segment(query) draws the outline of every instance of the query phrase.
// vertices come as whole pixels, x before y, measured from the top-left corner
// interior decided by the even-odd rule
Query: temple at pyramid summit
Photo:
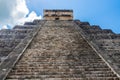
[[[44,10],[44,20],[73,20],[73,10]]]
[[[89,22],[81,22],[80,20],[74,19],[74,17],[73,10],[65,10],[67,9],[59,10],[56,9],[52,10],[47,10],[47,9],[42,12],[44,12],[43,19],[39,20],[35,20],[32,22],[25,22],[24,25],[17,25],[12,29],[4,29],[0,30],[0,80],[120,80],[120,34],[117,34],[113,32],[109,29],[101,29],[100,26],[96,25],[90,25]]]

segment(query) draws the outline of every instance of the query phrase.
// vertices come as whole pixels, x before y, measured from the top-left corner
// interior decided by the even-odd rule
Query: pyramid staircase
[[[36,20],[32,22],[28,22],[23,26],[16,26],[11,30],[1,30],[0,33],[0,43],[2,44],[0,50],[1,48],[0,54],[1,58],[0,69],[0,80],[120,80],[119,77],[119,48],[120,36],[114,33],[110,30],[102,30],[100,27],[96,26],[90,26],[89,23],[85,22],[81,22],[77,20],[71,21],[59,21],[61,20],[55,21]]]
[[[89,26],[91,25],[87,22],[81,22],[78,20],[75,21],[75,22],[78,26],[79,24],[79,27],[83,29],[81,30],[85,33],[84,36],[89,39],[89,42],[92,42],[94,46],[97,50],[98,51],[99,51],[104,58],[114,69],[119,75],[120,73],[120,34],[116,34],[114,33],[109,29],[102,29],[98,26]]]

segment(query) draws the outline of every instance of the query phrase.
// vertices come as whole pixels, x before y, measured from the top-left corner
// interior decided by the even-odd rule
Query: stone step
[[[11,80],[11,78],[16,79],[14,78],[18,79],[20,78],[21,79],[30,78],[28,79],[33,78],[69,78],[78,77],[79,78],[83,76],[79,74],[80,75],[67,74],[66,74],[58,75],[60,74],[56,75],[58,74],[50,75],[52,74],[47,75],[43,73],[42,74],[44,75],[35,74],[35,73],[31,75],[19,75],[9,76],[8,79],[10,78]]]
[[[38,80],[42,79],[47,80],[120,80],[119,78],[115,77],[105,77],[107,78],[101,77],[94,77],[90,78],[44,78],[46,79],[42,78],[34,78],[28,79],[30,78],[23,79],[26,80]],[[8,80],[20,80],[18,79],[5,79]]]
[[[28,67],[29,68],[30,67],[30,68],[33,67],[33,68],[37,66],[42,67],[42,66],[64,66],[64,67],[67,67],[67,66],[75,66],[75,67],[80,67],[81,68],[81,66],[85,68],[90,68],[91,69],[91,68],[108,68],[108,66],[106,65],[105,66],[102,66],[102,65],[91,65],[90,67],[89,65],[70,65],[70,64],[66,64],[66,65],[65,64],[58,64],[58,65],[55,64],[44,64],[44,65],[41,64],[29,64],[28,62],[26,65],[18,65],[15,67],[20,68],[21,67],[21,68]],[[31,67],[30,66],[31,66]]]
[[[52,66],[50,66],[46,68],[46,67],[43,67],[43,66],[38,68],[38,67],[22,67],[22,68],[13,68],[13,70],[12,71],[17,71],[18,73],[19,71],[25,71],[26,72],[26,71],[29,71],[32,70],[32,69],[35,70],[36,69],[36,70],[42,70],[43,69],[43,70],[49,70],[49,69],[61,69],[62,66],[56,66],[56,67],[52,67]],[[73,71],[73,70],[78,70],[79,71],[79,70],[82,70],[82,71],[106,71],[106,72],[112,70],[108,68],[88,68],[88,69],[83,67],[83,66],[82,67],[79,66],[79,67],[77,67],[75,66],[75,67],[69,67],[67,66],[66,67],[64,66],[64,68],[63,69],[65,69],[69,71],[70,70]],[[18,71],[17,70],[18,70]]]
[[[11,33],[26,33],[26,32],[31,30],[28,29],[2,29],[4,30],[0,30],[0,34],[4,33],[2,34],[6,33],[4,34],[8,33],[10,34]]]
[[[36,24],[35,26],[33,25],[17,25],[12,29],[32,29],[36,27]]]
[[[114,74],[108,74],[110,73],[104,74],[105,73],[101,74],[85,74],[87,78],[88,77],[118,77]]]
[[[24,25],[37,25],[33,22],[25,22]]]
[[[23,35],[0,35],[0,39],[8,39],[10,38],[13,39],[11,38],[16,39],[21,39],[25,38],[26,35],[25,34]]]
[[[44,74],[44,71],[42,74],[38,73],[34,73],[30,75],[29,74],[21,75],[17,74],[19,75],[9,76],[8,79],[23,79],[30,78],[28,79],[35,78],[75,78],[73,77],[78,78],[85,78],[83,77],[90,78],[96,78],[94,77],[98,78],[99,78],[99,77],[104,79],[105,78],[110,78],[108,77],[115,78],[116,78],[116,76],[111,74],[105,74],[101,75],[103,74],[97,74],[99,75],[95,74],[94,75],[92,74],[87,74],[83,76],[84,75],[76,74],[55,74],[57,73],[51,74],[46,75],[48,74]],[[119,80],[119,79],[118,78],[118,80]]]
[[[93,65],[103,65],[101,66],[105,65],[105,66],[107,65],[102,62],[96,61],[98,62],[92,62],[90,61],[88,63],[87,60],[85,64],[83,61],[81,61],[77,63],[72,63],[73,61],[68,62],[70,61],[62,62],[58,62],[62,60],[57,60],[55,63],[55,60],[50,60],[52,61],[47,60],[49,61],[45,60],[44,61],[42,60],[44,62],[40,62],[40,60],[38,61],[33,61],[33,64],[48,65],[46,64],[50,65],[49,64],[53,65],[54,64],[59,66],[62,65],[71,65],[80,66],[81,64],[81,66],[85,65],[88,66],[86,65],[91,66],[90,64],[90,62],[91,62],[92,66]],[[26,65],[31,64],[32,61],[26,62],[22,62],[24,61],[21,62],[17,65],[23,65],[28,64]],[[71,62],[71,63],[70,64],[70,62]],[[99,63],[101,64],[98,64]]]
[[[98,67],[94,68],[96,67],[92,67],[78,66],[70,66],[72,67],[68,66],[62,66],[63,65],[59,66],[52,66],[52,65],[48,67],[46,66],[39,66],[39,69],[37,66],[39,65],[36,65],[36,68],[35,66],[31,67],[33,66],[29,67],[28,66],[20,67],[22,66],[13,68],[13,72],[15,69],[15,71],[19,70],[17,71],[23,71],[21,70],[25,71],[29,71],[33,69],[34,70],[35,69],[39,70],[44,69],[42,70],[53,69],[61,69],[63,67],[63,69],[67,69],[74,70],[72,69],[79,70],[83,69],[85,71],[111,71],[111,69],[107,68],[96,68]]]
[[[32,76],[30,75],[25,76],[21,75],[22,76],[12,76],[6,79],[7,80],[14,80],[14,79],[18,80],[22,79],[27,80],[37,80],[35,79],[42,80],[40,79],[49,80],[120,80],[119,78],[115,77],[96,77],[98,76],[94,77],[88,77],[84,78],[84,76],[82,77],[79,75],[63,75],[65,76],[57,75],[39,75],[41,76],[33,75]]]
[[[32,58],[33,59],[27,62],[28,63],[33,61],[33,63],[41,63],[41,64],[46,64],[46,63],[63,63],[63,62],[58,62],[63,60],[56,60],[57,59],[57,57],[56,58],[46,58],[46,57],[42,57],[42,58],[34,58],[34,59]],[[101,64],[104,63],[103,61],[95,61],[95,59],[94,60],[89,60],[89,59],[86,60],[86,59],[83,60],[83,59],[78,59],[76,58],[76,60],[75,59],[74,60],[71,60],[71,61],[70,60],[65,60],[65,63],[68,63],[69,64],[70,62],[77,61],[78,63],[74,63],[74,64],[84,64],[84,62],[86,62],[86,64],[89,64],[90,61],[92,64],[95,64],[95,63],[97,64],[97,63],[99,63]],[[27,58],[23,60],[20,63],[23,64],[26,63],[26,62],[23,61],[27,60]],[[63,57],[61,57],[63,59]],[[45,60],[45,58],[47,59]],[[39,60],[38,60],[39,59]],[[44,60],[43,60],[44,59]],[[96,60],[97,60],[97,59]],[[69,61],[70,61],[70,62]]]

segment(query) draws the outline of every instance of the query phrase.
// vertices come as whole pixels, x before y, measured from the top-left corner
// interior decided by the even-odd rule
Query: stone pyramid
[[[0,80],[120,80],[120,35],[118,34],[113,33],[111,30],[107,29],[102,29],[98,26],[94,25],[95,26],[91,26],[88,22],[82,22],[78,20],[73,20],[73,11],[71,10],[44,10],[44,19],[42,20],[35,20],[32,22],[27,22],[22,26],[18,25],[16,26],[12,29],[8,29],[0,30]]]

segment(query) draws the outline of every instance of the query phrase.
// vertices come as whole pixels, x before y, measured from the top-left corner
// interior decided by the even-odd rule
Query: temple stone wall
[[[44,10],[44,20],[73,20],[73,11],[71,10]]]
[[[59,17],[55,16],[55,17],[48,16],[48,17],[43,18],[46,20],[58,20],[56,19],[61,20],[72,20],[74,18],[72,17],[67,16],[69,17],[65,16],[67,17],[61,17],[63,16]]]

